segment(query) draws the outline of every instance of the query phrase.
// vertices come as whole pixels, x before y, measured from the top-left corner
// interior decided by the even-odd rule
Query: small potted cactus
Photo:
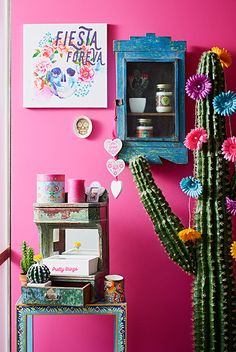
[[[42,259],[43,259],[42,255],[37,255],[35,256],[34,257],[34,262],[36,262],[35,264],[31,265],[32,266],[28,269],[27,276],[28,280],[30,284],[47,284],[50,278],[50,271],[48,267],[44,264],[42,263]]]
[[[22,257],[20,262],[20,266],[22,270],[22,271],[20,274],[20,278],[21,286],[26,286],[27,284],[27,277],[26,275],[29,268],[35,263],[33,257],[34,259],[34,252],[33,248],[27,245],[26,241],[23,241],[22,244],[21,248],[22,252]]]
[[[128,85],[129,103],[131,112],[138,113],[143,113],[145,109],[146,103],[146,99],[143,95],[148,86],[148,74],[137,69],[135,69],[132,74],[128,74]]]

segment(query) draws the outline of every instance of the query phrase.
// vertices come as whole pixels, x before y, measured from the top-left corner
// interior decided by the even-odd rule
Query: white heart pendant
[[[106,166],[109,172],[115,177],[116,177],[124,170],[125,166],[125,162],[121,159],[113,160],[115,159],[109,159],[106,164]]]
[[[107,152],[114,157],[115,156],[118,154],[122,147],[122,142],[119,138],[113,140],[109,139],[106,139],[104,142],[104,147]]]
[[[114,197],[114,198],[118,198],[118,197],[120,194],[122,190],[122,181],[117,181],[113,180],[111,183],[111,191]]]

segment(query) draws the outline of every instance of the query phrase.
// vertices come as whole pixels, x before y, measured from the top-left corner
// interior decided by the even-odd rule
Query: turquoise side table
[[[35,315],[106,315],[111,315],[115,316],[114,323],[114,352],[127,352],[127,303],[113,304],[99,303],[93,304],[89,304],[84,307],[60,306],[29,305],[23,304],[20,298],[16,304],[17,322],[17,352],[33,352],[33,319]]]

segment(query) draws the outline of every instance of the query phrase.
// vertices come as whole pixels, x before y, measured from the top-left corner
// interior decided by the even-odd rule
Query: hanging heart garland
[[[124,170],[125,166],[125,162],[121,159],[113,160],[115,159],[109,159],[106,164],[106,166],[108,170],[112,175],[112,176],[116,177]]]
[[[106,139],[104,142],[104,147],[107,152],[114,157],[117,155],[122,148],[122,141],[119,139],[117,138],[112,140],[110,139]]]
[[[122,190],[122,181],[117,181],[113,180],[111,183],[111,190],[114,197],[114,198],[118,198],[118,197],[120,194]]]
[[[107,169],[115,179],[111,183],[111,191],[115,199],[119,196],[122,190],[122,181],[118,181],[118,175],[124,170],[125,166],[125,162],[117,157],[118,154],[122,148],[122,142],[118,137],[117,139],[116,126],[117,119],[116,108],[116,104],[115,107],[115,111],[113,124],[112,133],[112,139],[106,139],[104,142],[104,146],[105,150],[115,159],[109,159],[106,164]],[[117,105],[117,100],[116,103]]]

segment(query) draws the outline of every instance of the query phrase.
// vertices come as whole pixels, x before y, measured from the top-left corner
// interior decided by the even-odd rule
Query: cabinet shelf
[[[156,117],[154,116],[163,117],[175,116],[175,113],[162,113],[152,112],[150,113],[128,113],[128,116],[143,116],[141,117],[151,116]]]

